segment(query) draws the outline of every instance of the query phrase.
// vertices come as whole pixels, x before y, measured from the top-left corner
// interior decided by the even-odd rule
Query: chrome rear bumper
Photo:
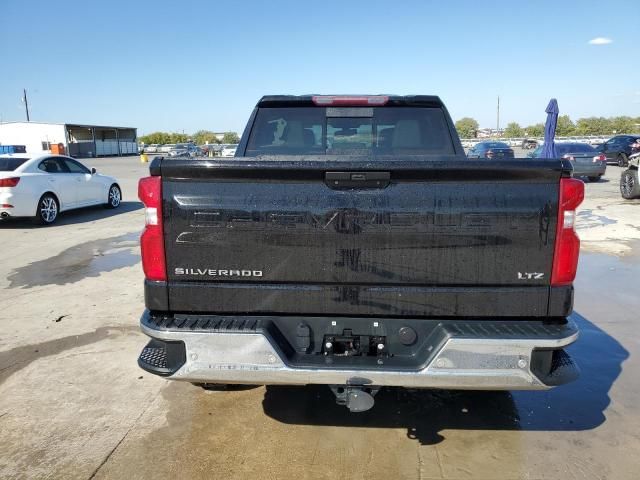
[[[141,330],[161,346],[165,342],[184,343],[183,361],[176,370],[164,374],[171,379],[202,383],[363,385],[458,389],[497,390],[527,389],[541,390],[570,381],[577,377],[577,368],[562,349],[575,341],[579,335],[575,324],[570,318],[560,333],[545,335],[545,328],[540,321],[541,333],[535,336],[524,330],[522,337],[492,338],[490,334],[472,338],[467,335],[450,335],[437,350],[429,355],[428,363],[419,369],[391,369],[381,359],[374,365],[367,368],[343,368],[328,364],[322,367],[301,367],[292,364],[273,340],[262,331],[204,331],[187,328],[165,329],[154,328],[143,316]],[[553,360],[563,371],[552,366],[544,375],[536,374],[531,366],[537,362],[534,352],[542,350],[559,352],[560,361]],[[142,367],[154,373],[146,364],[139,362]]]

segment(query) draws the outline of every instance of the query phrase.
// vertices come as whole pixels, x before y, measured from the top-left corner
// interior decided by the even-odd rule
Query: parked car
[[[158,153],[159,149],[162,146],[158,144],[151,144],[144,147],[144,153]]]
[[[161,145],[158,149],[158,153],[168,153],[169,151],[177,146],[176,144],[163,144],[165,145]]]
[[[217,155],[219,156],[224,146],[220,144],[204,144],[199,147],[205,156],[209,156],[209,155],[213,156]]]
[[[192,144],[175,144],[177,145],[167,152],[168,157],[195,157],[203,154],[200,148]]]
[[[640,198],[640,186],[639,173],[640,158],[636,158],[631,160],[627,169],[621,174],[620,185],[621,196],[626,199],[635,199]]]
[[[589,181],[594,182],[599,181],[606,171],[607,164],[605,155],[597,151],[593,146],[580,142],[558,142],[555,146],[559,158],[562,158],[570,161],[573,167],[573,177],[588,177]],[[528,155],[530,158],[540,158],[544,145],[541,145]]]
[[[524,149],[534,149],[538,147],[540,143],[538,140],[534,139],[523,139],[521,143],[521,148]]]
[[[640,198],[640,183],[638,174],[640,166],[640,141],[635,141],[637,142],[632,147],[632,153],[629,158],[629,164],[627,169],[621,174],[620,185],[621,196],[626,199],[631,199]]]
[[[236,153],[237,145],[224,145],[221,151],[221,156],[224,157],[234,157]]]
[[[490,141],[484,141],[478,143],[468,151],[467,156],[469,158],[484,158],[488,159],[509,158],[514,158],[514,152],[512,148],[504,142]]]
[[[189,156],[189,144],[181,143],[172,145],[170,149],[166,152],[168,157],[184,157]]]
[[[140,179],[138,193],[145,207],[145,228],[140,240],[146,307],[140,318],[141,329],[150,339],[137,360],[142,369],[160,376],[216,388],[215,384],[322,384],[330,387],[338,403],[357,413],[373,407],[375,394],[383,387],[502,390],[545,390],[576,379],[579,371],[565,348],[579,337],[572,311],[579,242],[574,229],[575,210],[584,198],[584,182],[570,177],[567,162],[558,159],[541,162],[505,159],[498,168],[487,168],[487,162],[467,159],[448,112],[437,96],[268,96],[258,101],[232,162],[157,158],[150,164],[150,176]],[[367,116],[352,113],[359,107],[366,107]]]
[[[608,163],[616,164],[620,167],[626,167],[629,162],[629,157],[632,153],[632,145],[640,139],[640,135],[618,135],[613,137],[601,144],[598,150],[605,155]]]
[[[187,157],[188,155],[188,149],[185,147],[175,146],[170,149],[166,154],[169,157]]]
[[[203,144],[199,146],[198,147],[200,151],[201,151],[204,156],[208,156],[209,154],[209,152],[214,152],[213,148],[213,144]]]
[[[119,208],[122,197],[120,186],[115,178],[97,173],[95,169],[90,169],[76,160],[67,156],[46,154],[32,158],[25,156],[0,156],[0,219],[8,219],[14,217],[31,217],[39,224],[48,225],[55,222],[60,212],[77,208],[101,204],[111,208]]]

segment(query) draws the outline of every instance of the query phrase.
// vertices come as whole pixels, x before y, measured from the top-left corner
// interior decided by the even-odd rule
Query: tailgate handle
[[[381,172],[377,171],[371,172],[353,172],[344,171],[340,172],[325,172],[325,182],[329,187],[334,189],[349,188],[386,188],[390,182],[390,172]]]

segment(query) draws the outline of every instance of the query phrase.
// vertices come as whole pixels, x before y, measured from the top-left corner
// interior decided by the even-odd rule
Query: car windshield
[[[328,108],[312,107],[295,107],[291,108],[260,108],[250,135],[246,152],[246,156],[269,155],[332,154],[348,153],[353,154],[453,154],[454,149],[444,113],[441,108],[388,107],[370,108],[352,107]]]
[[[22,157],[18,158],[19,157],[1,158],[0,156],[0,171],[13,171],[30,159]]]

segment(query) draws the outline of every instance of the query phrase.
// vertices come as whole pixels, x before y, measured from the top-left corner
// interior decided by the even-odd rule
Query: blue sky
[[[471,115],[483,126],[495,126],[496,96],[501,97],[501,124],[514,120],[524,125],[544,121],[544,109],[550,97],[557,97],[561,112],[576,118],[584,116],[640,115],[640,45],[636,27],[639,6],[636,1],[429,1],[243,1],[152,1],[0,0],[0,114],[2,121],[23,120],[22,89],[27,87],[33,120],[137,126],[140,134],[160,130],[192,132],[197,129],[242,131],[252,107],[262,94],[357,93],[437,94],[445,101],[454,119]],[[601,46],[587,43],[598,36],[613,40]]]

